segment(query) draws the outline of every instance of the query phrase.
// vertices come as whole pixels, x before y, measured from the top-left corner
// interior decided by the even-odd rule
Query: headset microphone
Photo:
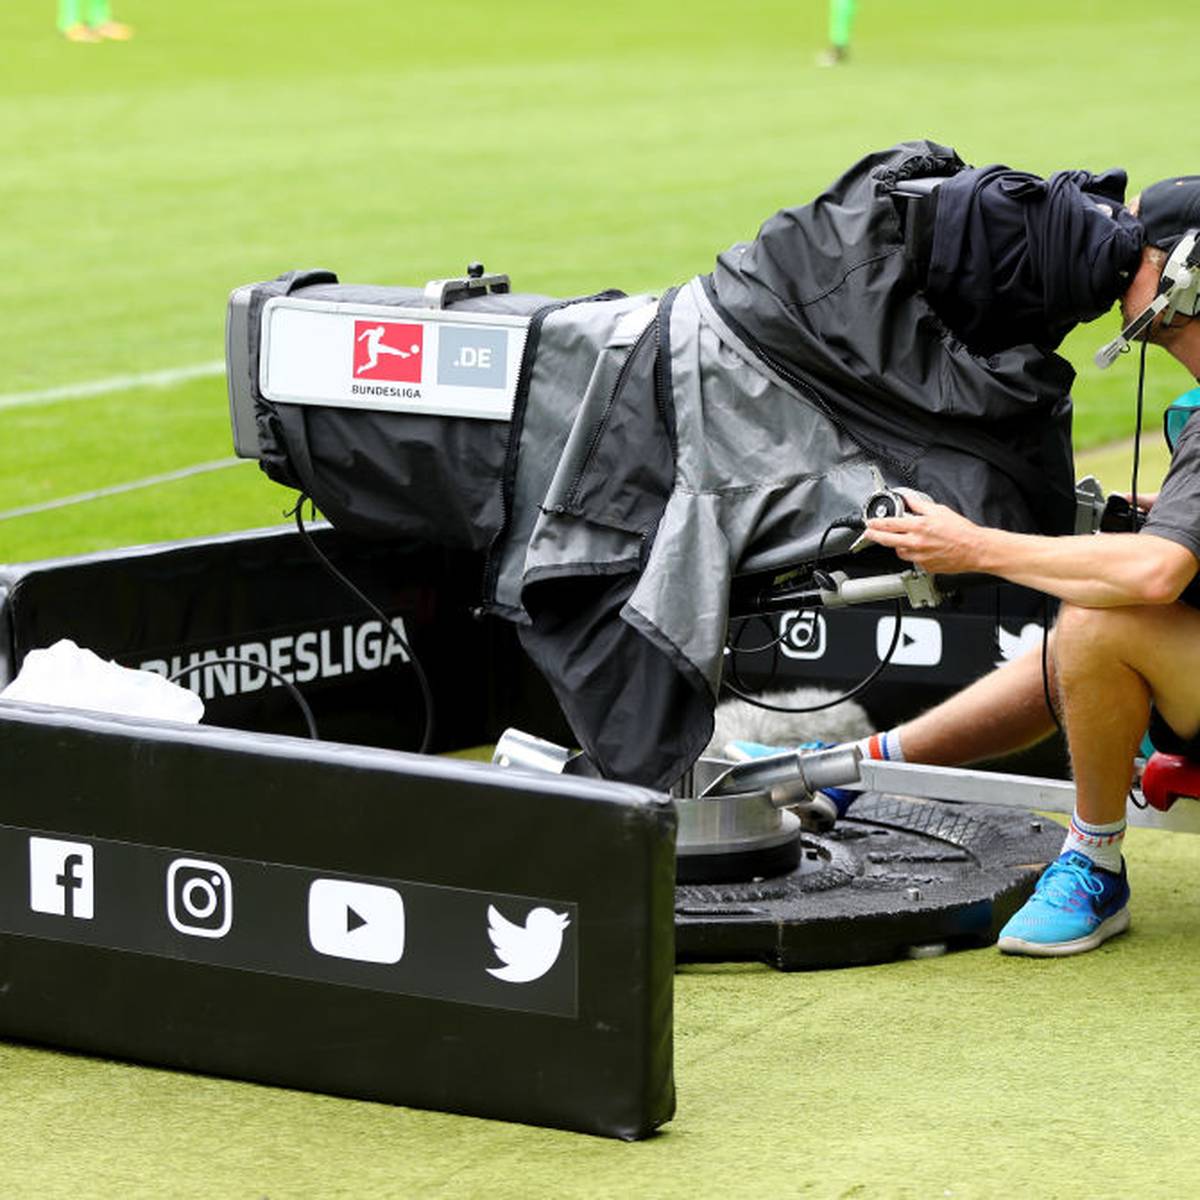
[[[1170,255],[1163,270],[1155,299],[1126,326],[1117,337],[1100,349],[1095,356],[1096,365],[1102,369],[1109,367],[1134,341],[1146,333],[1157,316],[1165,312],[1164,323],[1168,325],[1177,313],[1189,317],[1200,315],[1200,230],[1192,229],[1182,237]]]

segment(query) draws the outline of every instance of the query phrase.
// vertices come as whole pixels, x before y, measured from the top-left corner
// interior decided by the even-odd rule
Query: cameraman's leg
[[[1063,712],[1076,782],[1075,807],[1062,851],[1043,873],[1031,897],[1000,931],[998,946],[1005,953],[1039,956],[1071,955],[1093,949],[1129,927],[1129,890],[1122,852],[1126,828],[1125,809],[1134,756],[1149,719],[1152,690],[1179,690],[1165,667],[1172,655],[1181,656],[1178,667],[1194,673],[1200,666],[1200,614],[1185,614],[1180,606],[1089,609],[1063,603],[1055,627],[1053,645],[1058,701]]]
[[[857,744],[865,756],[951,767],[1002,756],[1038,743],[1054,731],[1056,725],[1046,704],[1040,647],[996,669],[918,717],[891,730],[862,738]],[[783,747],[738,741],[730,744],[730,752],[738,756],[780,752]],[[839,812],[851,803],[856,793],[838,794]],[[1053,655],[1048,657],[1049,687],[1054,694]]]
[[[1190,739],[1200,732],[1200,611],[1178,603],[1170,605],[1093,609],[1062,605],[1055,637],[1055,657],[1077,789],[1077,813],[1087,821],[1095,823],[1118,821],[1123,815],[1132,773],[1132,762],[1148,722],[1151,702],[1179,738]]]
[[[1045,700],[1041,652],[1039,647],[993,671],[920,716],[897,728],[905,760],[935,765],[957,765],[1000,756],[1034,745],[1054,732],[1055,724]],[[1048,655],[1050,694],[1054,694],[1053,653]]]
[[[1134,757],[1150,716],[1152,698],[1177,735],[1189,739],[1200,727],[1200,613],[1180,604],[1091,609],[1065,604],[1061,606],[1054,640],[1056,670],[1076,782],[1076,805],[1062,854],[1043,874],[1032,897],[1001,930],[998,943],[1003,952],[1043,956],[1067,955],[1090,950],[1129,927],[1129,891],[1122,854],[1126,801]]]

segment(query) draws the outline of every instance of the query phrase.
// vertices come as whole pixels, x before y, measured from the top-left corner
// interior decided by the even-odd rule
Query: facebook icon
[[[93,884],[93,850],[90,844],[38,837],[30,837],[30,908],[36,912],[89,920],[94,916]]]

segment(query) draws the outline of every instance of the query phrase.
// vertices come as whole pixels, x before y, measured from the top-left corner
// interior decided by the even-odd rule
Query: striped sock
[[[886,732],[876,733],[855,743],[864,758],[901,762],[905,761],[898,728]]]
[[[1074,851],[1087,857],[1104,870],[1116,873],[1121,871],[1122,845],[1126,830],[1126,822],[1124,818],[1108,824],[1091,824],[1083,821],[1076,810],[1072,817],[1068,833],[1062,848],[1063,853]]]

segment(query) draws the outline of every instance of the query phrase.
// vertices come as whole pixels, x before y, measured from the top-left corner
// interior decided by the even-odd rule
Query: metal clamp
[[[467,275],[460,277],[430,280],[424,288],[424,305],[429,308],[443,309],[449,306],[454,299],[466,295],[485,295],[489,293],[509,293],[511,280],[507,274],[486,273],[482,263],[474,262],[467,266]]]
[[[1090,534],[1099,531],[1105,511],[1107,499],[1101,484],[1094,476],[1088,475],[1076,482],[1075,490],[1076,502],[1076,511],[1074,531],[1075,535]]]
[[[823,788],[858,782],[861,751],[853,743],[818,751],[790,751],[749,760],[732,766],[714,779],[701,794],[701,800],[716,800],[751,792],[767,793],[773,806],[784,807],[808,798]]]
[[[825,578],[834,584],[832,588],[820,587],[819,598],[823,607],[832,608],[889,599],[906,598],[912,608],[927,608],[939,606],[945,598],[934,577],[919,568],[915,567],[898,573],[852,578],[840,571],[828,573]]]

